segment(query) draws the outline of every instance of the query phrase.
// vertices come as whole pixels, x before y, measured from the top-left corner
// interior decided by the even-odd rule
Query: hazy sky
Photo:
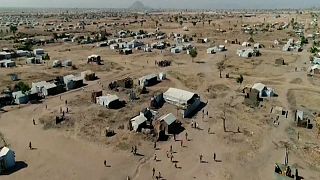
[[[320,7],[320,0],[139,0],[147,6],[155,8],[205,8],[218,9],[247,8],[295,8],[316,7]],[[125,8],[130,6],[136,0],[0,0],[0,7],[67,7],[92,8],[90,7],[107,8]]]

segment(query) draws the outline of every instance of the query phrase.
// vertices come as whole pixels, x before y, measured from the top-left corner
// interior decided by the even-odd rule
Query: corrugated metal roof
[[[175,88],[169,88],[163,95],[165,99],[172,101],[178,101],[178,103],[182,103],[186,104],[187,102],[188,101],[196,94],[188,91],[187,91]]]
[[[255,90],[262,91],[266,86],[264,84],[260,83],[255,83],[252,87],[252,89],[257,89]]]
[[[176,117],[171,113],[168,114],[161,117],[160,116],[160,120],[164,120],[168,125],[170,125],[174,122],[176,121]]]
[[[140,115],[135,117],[130,120],[133,127],[134,131],[137,131],[138,128],[140,124],[141,124],[147,121],[147,119],[142,112],[141,114],[140,112]]]

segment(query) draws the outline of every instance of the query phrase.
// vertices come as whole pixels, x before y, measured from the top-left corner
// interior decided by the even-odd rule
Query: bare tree
[[[217,64],[218,66],[218,67],[220,78],[222,78],[222,72],[225,68],[224,61],[222,61]]]

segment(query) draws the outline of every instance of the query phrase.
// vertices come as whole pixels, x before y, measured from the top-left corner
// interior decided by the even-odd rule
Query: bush
[[[30,90],[31,89],[29,85],[21,81],[19,82],[16,84],[15,83],[14,90],[18,91],[22,91],[22,93],[24,93]]]

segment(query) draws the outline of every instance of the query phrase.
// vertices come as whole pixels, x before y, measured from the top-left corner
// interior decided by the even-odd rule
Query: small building
[[[64,84],[65,82],[66,88],[67,90],[76,89],[82,87],[84,85],[83,82],[83,78],[81,76],[67,75],[68,76],[64,76],[63,78]]]
[[[160,72],[159,75],[159,79],[160,81],[165,80],[166,80],[166,73],[164,72]]]
[[[23,91],[17,91],[15,92],[14,93],[13,91],[12,96],[14,100],[15,104],[27,104],[29,101],[29,95],[26,93],[21,92]]]
[[[259,98],[266,98],[274,96],[274,91],[270,88],[269,88],[265,85],[261,83],[255,83],[252,87],[252,89],[257,90],[259,93]]]
[[[96,100],[97,104],[101,105],[110,109],[119,107],[120,103],[119,99],[117,95],[113,95],[107,94],[109,95],[105,96],[96,97]]]
[[[33,52],[34,55],[37,56],[41,56],[45,54],[45,53],[44,49],[34,49]]]
[[[91,81],[97,79],[97,78],[94,72],[90,70],[85,71],[81,72],[81,76],[84,80],[89,81]]]
[[[63,67],[67,67],[72,66],[72,60],[64,60],[63,62],[62,60],[61,66]]]
[[[315,65],[320,65],[320,58],[316,57],[314,57],[312,61],[312,64]]]
[[[139,85],[142,87],[150,86],[154,85],[158,83],[158,75],[156,74],[150,74],[145,76],[144,76],[140,78],[139,77],[138,84]]]
[[[284,59],[282,58],[278,58],[275,60],[275,64],[278,65],[285,65]]]
[[[10,60],[0,60],[0,67],[6,68],[15,67],[16,65],[16,63],[14,61]]]
[[[62,86],[57,86],[56,84],[44,81],[39,81],[41,82],[33,83],[32,84],[31,92],[32,94],[37,93],[42,96],[46,96],[55,95],[60,93],[64,91],[64,88],[60,87]]]
[[[175,48],[171,48],[170,52],[171,50],[171,53],[177,54],[175,53],[181,53],[182,52],[182,48],[180,47],[173,47]]]
[[[91,102],[96,103],[97,103],[97,97],[103,96],[102,95],[102,91],[93,91],[91,94]]]
[[[6,59],[10,59],[12,56],[12,54],[8,52],[2,51],[0,53],[0,60]]]
[[[260,56],[260,51],[257,49],[247,48],[249,49],[245,49],[237,50],[237,55],[238,53],[239,57],[249,58],[255,56]]]
[[[163,95],[164,100],[167,102],[176,106],[182,110],[182,113],[183,117],[187,117],[191,115],[199,106],[201,104],[200,97],[199,95],[191,92],[179,89],[173,88],[169,88]]]
[[[243,42],[242,45],[244,47],[248,47],[252,45],[248,42]]]
[[[6,171],[8,171],[13,168],[15,167],[15,152],[7,147],[2,147],[0,151],[0,174],[1,174]]]
[[[130,129],[137,132],[141,132],[142,128],[146,126],[147,119],[144,114],[145,113],[141,112],[140,113],[139,115],[135,117],[130,120],[131,127]]]
[[[20,57],[29,56],[31,53],[29,51],[23,50],[17,50],[16,53],[17,56]]]
[[[56,68],[57,67],[62,67],[62,63],[61,60],[54,60],[52,64],[52,67]]]
[[[158,119],[160,122],[162,128],[159,130],[165,131],[166,134],[174,134],[175,130],[174,127],[175,129],[175,124],[177,120],[177,118],[171,113],[170,112],[169,114],[162,116]]]
[[[128,48],[124,48],[126,49],[121,49],[119,52],[119,54],[128,55],[133,53],[132,49]]]
[[[119,45],[117,44],[111,44],[110,47],[110,49],[114,50],[119,49]]]
[[[94,63],[100,65],[101,65],[102,59],[101,61],[101,56],[97,55],[90,55],[92,56],[88,56],[87,61],[88,65],[90,62],[91,64]]]
[[[216,48],[214,47],[209,48],[207,50],[207,54],[215,54],[216,52]]]
[[[294,120],[296,124],[298,127],[302,127],[311,129],[312,128],[312,124],[310,118],[306,115],[305,115],[304,111],[300,110],[296,110],[295,115],[295,120]]]
[[[259,43],[255,43],[253,47],[258,49],[263,48],[264,48],[264,45],[263,45]]]
[[[307,70],[308,75],[315,76],[319,76],[320,74],[320,65],[316,64],[317,65],[314,65],[308,68],[308,72]]]
[[[43,61],[41,56],[36,56],[38,57],[32,57],[27,59],[26,62],[28,64],[41,64],[45,61]]]

